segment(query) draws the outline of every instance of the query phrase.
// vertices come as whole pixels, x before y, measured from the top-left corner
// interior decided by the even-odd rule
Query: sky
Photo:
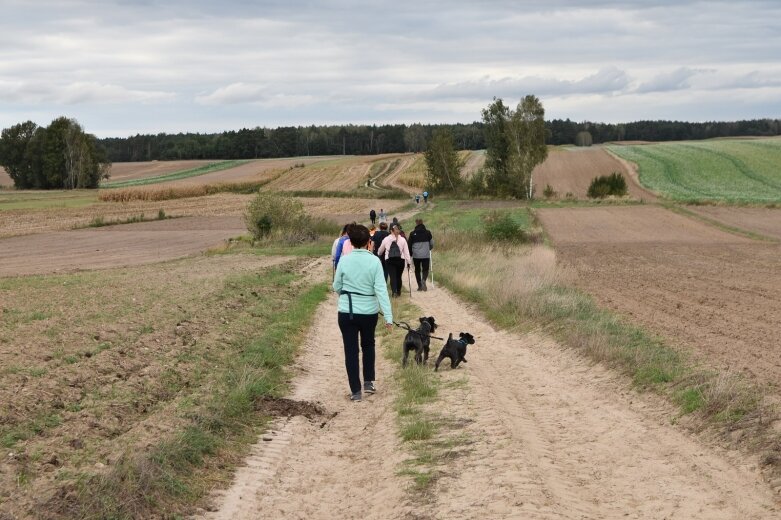
[[[347,0],[0,0],[0,129],[29,119],[43,126],[60,115],[75,119],[97,137],[124,137],[138,133],[217,132],[243,128],[333,124],[400,123],[467,123],[481,119],[480,112],[497,96],[513,107],[528,93],[540,97],[547,117],[617,123],[649,119],[707,121],[781,117],[781,1],[753,0],[734,1],[472,0],[359,1]]]

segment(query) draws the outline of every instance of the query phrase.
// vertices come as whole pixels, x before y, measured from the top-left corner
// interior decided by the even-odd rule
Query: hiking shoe
[[[364,389],[362,390],[368,394],[374,394],[376,391],[376,389],[373,381],[366,381],[364,384]]]
[[[359,390],[359,392],[352,393],[350,397],[350,400],[356,402],[360,402],[362,399],[362,394]]]

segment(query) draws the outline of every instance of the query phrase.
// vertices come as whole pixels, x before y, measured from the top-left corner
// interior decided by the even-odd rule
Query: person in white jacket
[[[407,269],[412,263],[408,245],[406,239],[400,235],[400,228],[398,224],[393,224],[391,227],[391,234],[383,240],[378,250],[378,255],[384,256],[390,279],[392,296],[396,297],[400,296],[402,289],[402,277],[405,266]]]

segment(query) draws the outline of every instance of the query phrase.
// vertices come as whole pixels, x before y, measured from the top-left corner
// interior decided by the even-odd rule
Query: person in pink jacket
[[[398,224],[391,225],[391,234],[383,240],[378,250],[378,255],[384,256],[390,279],[392,296],[396,297],[400,296],[402,288],[402,275],[405,267],[409,268],[412,262],[407,242],[405,238],[400,235],[400,228]]]

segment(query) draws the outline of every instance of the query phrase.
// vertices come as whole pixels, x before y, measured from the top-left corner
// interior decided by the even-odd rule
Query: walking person
[[[418,205],[420,201],[420,194],[418,194],[416,193],[414,198],[415,198],[416,205]]]
[[[370,250],[371,244],[368,230],[365,226],[355,224],[348,227],[348,235],[353,248],[352,253],[339,262],[333,284],[333,290],[339,294],[338,307],[338,324],[342,334],[345,357],[345,364],[350,390],[350,399],[355,402],[362,400],[362,391],[368,394],[376,393],[375,352],[375,330],[378,319],[378,312],[381,307],[386,323],[386,328],[390,330],[393,323],[392,310],[380,262]],[[363,385],[361,385],[361,373],[362,364]],[[359,352],[361,359],[359,364]]]
[[[423,192],[424,204],[427,204],[428,199],[429,195],[430,194],[426,191]]]
[[[371,209],[369,213],[370,220],[373,227],[376,223],[376,219],[377,215],[374,209]]]
[[[335,276],[336,269],[339,257],[341,253],[341,248],[343,239],[347,236],[347,231],[348,225],[343,226],[341,234],[335,239],[333,243],[331,252],[333,272]]]
[[[428,278],[430,267],[430,257],[434,244],[433,238],[431,233],[424,225],[422,219],[416,219],[416,227],[409,237],[409,245],[415,269],[415,276],[418,291],[427,291],[427,287],[426,282]]]
[[[382,242],[386,237],[390,235],[387,223],[384,222],[379,225],[379,230],[376,231],[372,238],[373,244],[373,251],[375,255],[379,258],[383,269],[384,278],[387,283],[389,274],[386,264],[384,255],[380,255],[378,251]]]
[[[387,216],[383,209],[381,208],[378,217],[379,215],[379,222],[382,223],[387,223]]]
[[[387,269],[389,273],[392,296],[399,297],[401,294],[403,283],[403,272],[405,268],[409,268],[412,263],[407,242],[405,238],[400,235],[400,228],[398,224],[391,224],[391,234],[383,240],[378,251],[378,255],[384,255]]]

